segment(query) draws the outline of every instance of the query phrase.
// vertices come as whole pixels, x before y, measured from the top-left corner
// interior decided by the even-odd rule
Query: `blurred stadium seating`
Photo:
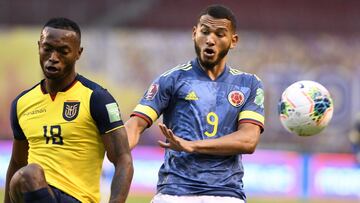
[[[41,25],[51,16],[66,16],[75,20],[83,26],[105,26],[134,28],[177,29],[184,29],[189,30],[193,24],[200,10],[206,5],[220,2],[213,0],[203,0],[199,1],[185,0],[178,1],[160,0],[139,0],[135,1],[127,0],[80,0],[76,1],[66,0],[60,1],[50,0],[46,1],[38,0],[29,1],[17,0],[2,0],[0,3],[0,25],[5,26],[28,25]],[[360,2],[356,0],[315,0],[290,1],[284,0],[222,0],[221,3],[232,8],[238,19],[239,29],[249,30],[270,31],[279,31],[279,30],[307,32],[324,31],[347,33],[360,30],[360,24],[354,19],[359,19],[360,15],[359,10]]]
[[[350,148],[346,135],[352,123],[352,119],[360,107],[358,102],[360,98],[359,83],[360,38],[357,34],[360,30],[360,25],[355,19],[360,19],[360,2],[355,0],[340,1],[336,0],[299,1],[271,0],[241,1],[225,0],[221,3],[232,8],[238,19],[238,30],[240,34],[240,42],[238,47],[232,51],[229,64],[242,70],[258,74],[264,81],[266,89],[267,127],[259,147],[302,151],[349,152]],[[2,45],[0,51],[1,94],[0,137],[4,139],[12,138],[8,119],[10,102],[21,90],[37,82],[42,77],[38,64],[36,43],[40,26],[49,18],[55,16],[63,16],[71,18],[78,22],[83,29],[83,43],[85,51],[79,65],[79,72],[92,76],[113,91],[119,102],[126,120],[132,109],[154,77],[167,69],[191,59],[194,55],[193,46],[191,39],[191,29],[201,8],[216,1],[207,0],[201,1],[182,0],[177,2],[162,0],[143,0],[135,1],[125,0],[53,1],[37,1],[3,0],[0,4],[0,41]],[[325,85],[333,95],[335,104],[335,115],[328,129],[320,135],[309,139],[296,137],[284,131],[277,118],[277,101],[285,87],[295,81],[303,79],[317,80]],[[144,137],[143,144],[155,144],[154,140],[159,138],[157,129],[152,128],[145,133],[152,134]]]
[[[250,168],[248,185],[250,192],[256,193],[259,172],[271,169],[277,174],[292,175],[288,181],[276,182],[288,188],[286,184],[294,186],[288,195],[307,197],[307,196],[336,195],[331,187],[335,181],[331,177],[347,180],[343,178],[351,170],[359,178],[359,170],[351,165],[351,148],[347,136],[356,113],[360,111],[360,22],[360,0],[305,0],[299,1],[277,0],[223,0],[222,3],[232,8],[238,19],[238,30],[240,37],[240,42],[236,49],[231,51],[229,64],[235,68],[257,74],[264,81],[266,92],[266,129],[262,137],[256,158],[267,150],[281,150],[278,156],[287,160],[271,163],[261,163],[264,159],[254,160],[247,158]],[[16,0],[1,0],[0,7],[0,138],[6,144],[7,156],[11,144],[5,141],[12,138],[9,120],[9,109],[12,99],[23,90],[32,86],[43,77],[38,63],[37,42],[41,27],[50,17],[61,16],[70,18],[78,22],[82,28],[83,34],[82,43],[85,50],[78,64],[78,71],[107,87],[114,95],[119,103],[125,121],[154,77],[168,69],[192,59],[195,55],[191,34],[191,30],[201,9],[205,6],[220,1],[206,0],[197,1],[189,0],[174,1],[168,0],[80,0],[76,1],[34,0],[30,1]],[[283,129],[278,118],[277,105],[281,92],[291,83],[302,79],[316,80],[328,88],[334,100],[335,110],[333,118],[329,126],[319,135],[307,138],[291,135]],[[157,139],[163,139],[155,126],[147,130],[141,143],[144,147],[154,145]],[[152,165],[139,153],[135,164]],[[298,181],[308,181],[309,189],[299,188]],[[137,181],[135,176],[135,185],[149,183],[153,185],[155,180]],[[335,169],[329,160],[334,160],[345,165]],[[355,181],[351,186],[352,191],[359,191],[359,184]],[[5,166],[9,157],[0,159]],[[5,174],[6,168],[2,166],[0,173]],[[336,153],[336,155],[320,154],[316,153]],[[286,169],[294,173],[282,173]]]
[[[242,70],[256,74],[263,79],[266,90],[266,130],[261,139],[260,147],[312,152],[350,152],[351,148],[346,136],[352,124],[352,119],[359,108],[360,86],[359,56],[360,50],[360,38],[323,33],[293,34],[284,33],[270,34],[251,31],[253,32],[240,32],[242,41],[236,49],[232,51],[229,64]],[[124,29],[101,30],[93,28],[85,30],[83,37],[84,53],[78,65],[79,72],[92,78],[108,87],[119,102],[125,121],[137,102],[155,76],[176,65],[192,59],[194,53],[189,31],[128,30]],[[36,43],[38,36],[38,30],[21,28],[23,29],[8,29],[0,32],[0,65],[0,92],[2,96],[0,108],[1,112],[0,119],[0,132],[1,138],[11,138],[11,132],[9,122],[9,108],[11,100],[22,90],[30,87],[41,79],[41,72],[39,68]],[[277,103],[283,90],[291,83],[304,79],[316,80],[326,86],[332,94],[335,105],[335,113],[329,127],[320,135],[309,138],[301,138],[286,132],[282,127],[278,118]],[[156,144],[156,140],[161,138],[156,127],[152,127],[146,133],[151,135],[144,136],[143,144]]]

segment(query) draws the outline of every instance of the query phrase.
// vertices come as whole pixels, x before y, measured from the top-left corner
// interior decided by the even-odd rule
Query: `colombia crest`
[[[78,115],[79,112],[80,102],[74,101],[70,101],[72,102],[64,102],[63,113],[63,118],[67,121],[71,121],[75,119]]]
[[[244,102],[244,94],[240,91],[231,91],[228,95],[228,100],[232,106],[237,107],[241,106]]]

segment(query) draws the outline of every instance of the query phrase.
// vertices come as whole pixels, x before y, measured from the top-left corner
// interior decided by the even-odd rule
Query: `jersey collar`
[[[80,76],[81,75],[77,74],[73,81],[67,86],[60,91],[61,92],[65,92],[75,85],[76,83],[79,79]],[[42,80],[41,80],[40,84],[41,90],[43,94],[48,94],[48,93],[45,87],[45,79],[44,79]]]
[[[192,66],[193,66],[195,71],[202,77],[206,78],[207,80],[216,81],[224,81],[227,76],[229,72],[229,68],[226,63],[223,72],[214,80],[211,79],[205,72],[202,68],[199,62],[199,60],[200,59],[196,58],[195,59],[191,61]]]

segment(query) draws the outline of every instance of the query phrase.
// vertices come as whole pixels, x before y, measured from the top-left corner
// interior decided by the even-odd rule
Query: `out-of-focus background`
[[[360,110],[360,0],[222,0],[221,3],[231,8],[237,16],[240,41],[237,47],[230,52],[229,65],[240,70],[256,74],[264,81],[266,96],[266,127],[257,150],[253,155],[245,155],[245,188],[250,202],[360,202],[360,170],[354,158],[348,136],[356,115]],[[120,106],[123,119],[126,121],[140,98],[156,76],[177,65],[192,60],[195,56],[191,34],[192,28],[196,23],[199,12],[208,5],[220,1],[204,0],[199,1],[185,0],[176,1],[166,0],[80,0],[76,1],[34,0],[30,1],[16,0],[1,0],[0,5],[0,179],[0,188],[4,187],[5,175],[10,157],[12,133],[9,121],[10,103],[20,92],[31,87],[42,78],[38,57],[37,42],[42,26],[49,18],[63,16],[77,21],[82,30],[83,55],[77,65],[78,72],[106,87],[114,95]],[[277,103],[283,90],[293,82],[306,79],[320,82],[329,90],[333,97],[335,108],[333,119],[329,125],[321,134],[311,137],[298,137],[285,131],[279,120]],[[148,202],[155,191],[157,172],[163,158],[162,151],[156,144],[158,139],[163,139],[155,125],[146,130],[139,147],[133,151],[135,171],[129,202]],[[106,160],[102,181],[103,201],[107,200],[109,193],[108,185],[112,175],[112,166]]]

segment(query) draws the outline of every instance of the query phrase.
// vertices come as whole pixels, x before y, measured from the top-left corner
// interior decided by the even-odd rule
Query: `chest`
[[[17,113],[20,126],[26,137],[30,143],[40,141],[60,143],[61,144],[63,139],[71,140],[72,139],[77,139],[73,135],[77,132],[89,129],[89,127],[94,126],[93,121],[89,112],[89,98],[87,95],[58,93],[53,101],[49,95],[43,95],[35,97],[26,101],[23,101],[18,104],[18,111]],[[79,133],[81,134],[87,134],[86,133]]]
[[[174,93],[173,97],[175,101],[182,103],[185,105],[193,105],[203,110],[208,110],[221,109],[224,111],[233,111],[238,112],[244,106],[250,95],[250,88],[247,86],[226,82],[198,81],[200,80],[184,80],[176,84]]]

